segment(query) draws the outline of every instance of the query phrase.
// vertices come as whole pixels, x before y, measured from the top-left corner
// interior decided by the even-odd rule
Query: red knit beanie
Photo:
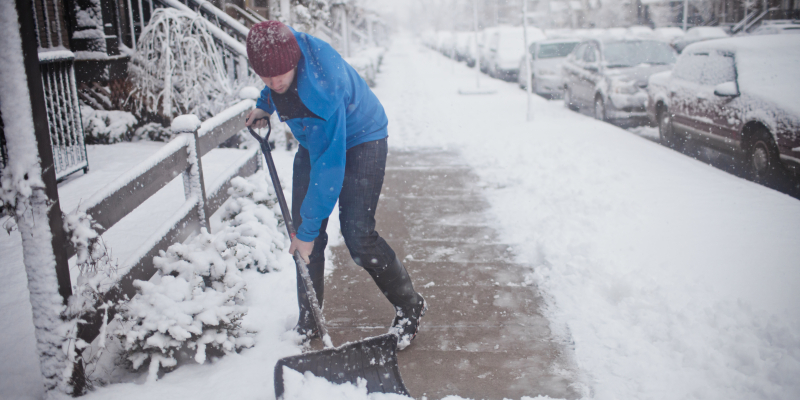
[[[273,77],[287,73],[297,65],[302,54],[298,44],[291,30],[285,25],[278,21],[264,21],[253,25],[248,34],[246,43],[247,53],[251,67],[261,77]]]

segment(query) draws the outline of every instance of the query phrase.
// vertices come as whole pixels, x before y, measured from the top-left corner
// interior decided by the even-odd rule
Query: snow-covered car
[[[441,31],[437,33],[437,50],[443,54],[448,57],[454,57],[455,47],[455,37],[454,32],[446,31]]]
[[[491,76],[502,79],[512,81],[516,80],[519,70],[519,61],[527,47],[524,41],[523,31],[523,27],[506,27],[494,30],[487,40],[488,53],[486,53],[486,61],[487,73]],[[544,33],[539,28],[528,28],[528,43],[545,39]]]
[[[648,96],[645,90],[649,76],[655,73],[671,69],[676,59],[676,54],[669,44],[659,40],[621,39],[612,37],[603,39],[589,39],[581,42],[565,60],[562,68],[564,80],[564,105],[573,110],[589,109],[597,119],[617,123],[636,124],[647,122],[646,104]]]
[[[800,34],[800,21],[794,20],[779,20],[775,21],[764,21],[761,26],[760,26],[751,32],[752,35],[787,34]]]
[[[533,92],[537,94],[553,98],[560,98],[563,93],[563,80],[561,72],[562,64],[566,58],[580,41],[577,39],[552,39],[532,43],[529,47],[531,62],[530,69],[526,67],[525,60],[525,56],[521,57],[518,78],[518,83],[521,88],[527,88],[527,71],[532,71],[531,78]]]
[[[678,53],[682,52],[684,48],[690,44],[702,41],[714,39],[725,38],[729,36],[723,28],[711,26],[703,26],[699,27],[689,28],[685,35],[677,38],[671,43]]]
[[[473,67],[475,64],[475,58],[477,53],[476,36],[475,32],[458,32],[455,50],[455,58],[459,61],[465,61],[469,67]]]
[[[800,75],[796,72],[800,61],[800,35],[774,35],[767,38],[760,36],[740,37],[694,44],[686,48],[676,64],[673,71],[651,76],[648,87],[650,99],[647,111],[652,121],[658,124],[662,143],[681,149],[687,139],[698,141],[704,145],[739,156],[746,161],[755,179],[763,179],[774,171],[776,166],[783,165],[797,172],[800,168],[800,104],[797,100],[800,89]]]

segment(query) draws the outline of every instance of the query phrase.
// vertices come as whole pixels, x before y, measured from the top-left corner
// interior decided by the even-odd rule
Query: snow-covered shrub
[[[160,8],[154,11],[150,21],[138,39],[136,52],[129,63],[129,70],[137,90],[133,95],[134,106],[137,111],[160,115],[169,120],[178,115],[193,114],[203,119],[214,114],[236,101],[237,86],[245,86],[253,82],[231,82],[228,77],[221,50],[208,30],[205,19],[196,14],[170,8]]]
[[[138,123],[138,119],[129,112],[121,111],[111,111],[97,110],[81,104],[81,116],[84,130],[85,138],[87,144],[110,144],[130,140],[134,133],[133,127]]]
[[[169,127],[163,127],[160,123],[150,122],[136,129],[133,136],[132,141],[150,140],[153,141],[168,142],[176,135]]]
[[[234,258],[222,255],[226,248],[226,242],[204,230],[187,244],[175,243],[153,261],[159,273],[149,281],[134,281],[138,294],[127,303],[120,306],[119,318],[122,328],[115,332],[122,342],[125,351],[124,358],[133,369],[138,369],[149,359],[149,379],[155,379],[161,366],[168,369],[177,366],[179,351],[192,351],[196,362],[203,363],[207,357],[206,350],[210,348],[226,353],[233,352],[253,345],[254,341],[241,326],[241,319],[248,310],[242,304],[246,290],[246,286]]]
[[[231,180],[230,198],[221,212],[221,219],[226,228],[220,234],[227,245],[225,255],[235,259],[236,266],[240,269],[251,268],[263,272],[268,272],[278,267],[277,253],[286,251],[287,237],[282,228],[284,224],[275,195],[267,174],[262,170],[247,178],[238,177]]]
[[[292,0],[291,7],[293,15],[292,22],[292,26],[296,29],[303,32],[308,32],[314,29],[315,25],[323,23],[330,19],[329,5],[327,0]],[[281,21],[285,23],[288,21]]]

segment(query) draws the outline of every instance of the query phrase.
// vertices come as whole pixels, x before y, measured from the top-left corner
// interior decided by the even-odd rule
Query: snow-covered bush
[[[127,303],[120,306],[118,317],[123,327],[115,332],[121,340],[125,351],[124,358],[132,369],[138,369],[149,359],[149,379],[155,379],[161,366],[168,369],[177,366],[179,351],[194,351],[194,361],[204,363],[209,348],[228,353],[252,346],[254,341],[241,326],[241,319],[248,310],[243,304],[246,286],[234,259],[223,255],[227,244],[203,229],[200,235],[185,244],[174,244],[153,261],[159,273],[149,281],[134,281],[138,294]]]
[[[288,244],[287,236],[279,229],[283,224],[272,187],[268,183],[266,174],[261,171],[247,178],[236,177],[232,180],[231,197],[221,211],[222,225],[217,234],[209,234],[205,229],[197,236],[185,244],[174,244],[154,260],[158,275],[149,281],[134,281],[138,294],[126,304],[120,306],[118,316],[121,328],[115,332],[123,344],[125,361],[134,369],[140,369],[148,359],[150,377],[155,378],[161,366],[168,369],[176,366],[182,352],[192,352],[195,362],[205,362],[207,349],[214,349],[224,354],[254,345],[253,339],[241,326],[241,319],[248,310],[243,304],[247,288],[239,270],[250,268],[265,272],[275,269],[278,264],[276,253],[284,252]]]
[[[168,142],[176,135],[169,127],[164,127],[159,123],[151,122],[146,124],[145,124],[135,130],[132,141],[150,140],[153,141]]]
[[[310,32],[318,23],[323,23],[330,18],[329,5],[327,0],[292,0],[291,7],[293,15],[292,22],[293,27],[303,32]]]
[[[129,112],[121,111],[111,111],[97,110],[81,104],[81,117],[83,125],[86,143],[89,144],[111,144],[124,141],[130,141],[134,134],[134,128],[138,122],[137,118]]]
[[[278,206],[273,187],[269,183],[269,178],[265,171],[260,171],[247,178],[239,177],[232,179],[229,192],[231,196],[221,212],[221,219],[226,228],[219,234],[227,244],[226,255],[236,260],[236,266],[240,269],[251,268],[263,272],[269,272],[279,266],[276,254],[285,251],[287,238],[283,230],[284,223]]]
[[[170,8],[160,8],[154,11],[150,21],[138,39],[136,51],[128,67],[137,90],[132,96],[136,110],[159,115],[169,120],[178,115],[187,114],[194,114],[203,119],[214,114],[238,100],[235,95],[237,92],[228,77],[221,50],[208,30],[205,19],[196,14]],[[251,82],[237,82],[233,85],[247,85]]]

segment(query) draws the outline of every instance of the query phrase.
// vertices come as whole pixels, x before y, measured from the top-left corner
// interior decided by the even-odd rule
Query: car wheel
[[[606,119],[606,112],[605,108],[604,103],[601,97],[598,96],[595,100],[594,107],[594,115],[595,119],[603,121],[607,120]]]
[[[761,183],[765,182],[774,176],[779,165],[779,160],[778,151],[771,136],[767,130],[760,129],[756,134],[749,149],[747,158],[753,180]]]
[[[665,146],[680,151],[683,149],[683,141],[676,136],[673,127],[670,112],[665,108],[659,111],[658,116],[658,123],[660,143]]]
[[[574,111],[578,111],[580,109],[574,104],[573,103],[573,98],[571,90],[571,87],[567,86],[565,90],[564,91],[564,105],[569,109]]]
[[[517,75],[517,80],[518,84],[521,89],[526,89],[527,84],[526,80],[525,76],[526,77],[525,73],[527,73],[527,68],[524,67],[524,61],[520,63],[519,72]]]

